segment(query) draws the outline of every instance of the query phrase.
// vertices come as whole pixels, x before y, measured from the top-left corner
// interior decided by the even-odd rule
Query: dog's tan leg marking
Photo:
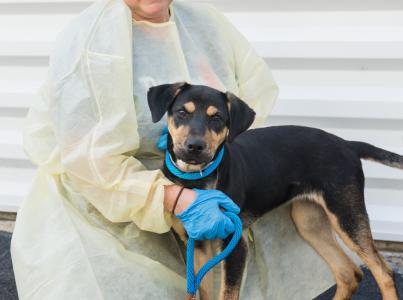
[[[373,275],[381,291],[382,296],[384,300],[398,300],[397,293],[393,277],[393,273],[391,268],[387,264],[375,247],[371,232],[369,222],[361,222],[360,227],[356,229],[359,231],[359,239],[354,241],[345,230],[341,227],[337,216],[328,209],[324,200],[323,197],[317,197],[314,201],[322,206],[328,217],[333,228],[348,247],[358,255],[367,266]]]
[[[231,284],[232,285],[228,284],[229,279],[226,273],[226,263],[228,259],[231,259],[231,255],[225,260],[221,263],[221,282],[219,298],[221,300],[238,300],[240,296],[240,292],[242,281],[243,274],[245,269],[246,262],[246,258],[248,251],[248,244],[244,237],[242,237],[237,247],[243,247],[245,250],[244,254],[246,254],[244,258],[239,257],[238,265],[239,269],[235,271],[238,274],[229,274],[235,276],[236,282]],[[234,257],[231,263],[233,267],[237,261],[238,257]]]
[[[242,279],[236,286],[230,287],[226,285],[226,281],[225,276],[226,276],[225,269],[225,262],[224,260],[221,264],[221,279],[220,277],[221,283],[219,296],[219,300],[238,300],[240,295],[240,291]]]
[[[198,272],[205,263],[212,258],[213,254],[211,241],[201,241],[198,247],[195,247],[195,261],[194,259],[195,272]],[[201,283],[199,289],[200,300],[212,300],[214,297],[214,280],[213,271],[211,271],[206,274]]]
[[[362,276],[362,272],[351,260],[344,252],[336,241],[335,236],[325,212],[320,206],[315,203],[304,200],[298,200],[292,203],[292,218],[300,235],[310,244],[327,263],[331,269],[335,278],[337,287],[333,300],[341,300],[350,299],[352,295],[358,287],[359,282]]]
[[[187,235],[185,230],[181,222],[178,218],[174,217],[172,219],[172,229],[177,233],[179,237],[185,244],[186,246],[187,242]]]
[[[196,248],[195,246],[194,257],[194,263],[195,273],[198,272],[201,267],[213,256],[212,245],[211,241],[203,241],[198,243]],[[200,300],[213,300],[214,290],[214,284],[213,271],[207,273],[203,279],[199,288]],[[172,227],[173,229],[184,243],[187,244],[187,235],[185,230],[181,222],[177,218],[173,218],[172,223]]]

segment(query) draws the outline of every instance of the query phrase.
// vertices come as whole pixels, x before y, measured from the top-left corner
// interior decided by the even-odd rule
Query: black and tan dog
[[[298,126],[279,126],[248,130],[254,119],[255,113],[246,103],[230,93],[224,93],[208,87],[177,83],[157,86],[149,90],[148,99],[153,121],[158,122],[167,111],[169,133],[168,150],[177,166],[181,171],[195,171],[203,169],[213,159],[220,148],[225,146],[225,154],[218,169],[207,177],[196,181],[181,180],[175,177],[164,167],[164,174],[177,184],[191,188],[211,189],[215,188],[224,192],[241,207],[241,215],[245,229],[260,216],[285,202],[292,201],[292,218],[301,236],[322,256],[333,272],[337,285],[335,299],[349,299],[357,288],[362,275],[361,271],[342,250],[335,239],[335,233],[356,253],[368,267],[376,279],[384,300],[398,300],[392,271],[374,246],[364,200],[364,176],[360,159],[369,159],[394,167],[403,169],[403,157],[363,142],[348,141],[318,129]],[[223,265],[221,299],[238,299],[248,249],[245,239],[241,241]],[[183,229],[178,222],[173,228],[186,240]],[[205,299],[210,297],[207,284],[201,294]],[[205,252],[199,251],[200,264],[207,258]],[[206,248],[200,244],[199,249]]]

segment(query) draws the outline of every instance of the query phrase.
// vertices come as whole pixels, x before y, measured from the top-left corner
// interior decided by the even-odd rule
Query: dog
[[[177,168],[185,172],[201,171],[214,159],[221,148],[225,150],[221,163],[216,170],[207,177],[197,180],[184,180],[173,175],[164,164],[163,172],[172,182],[188,188],[219,189],[229,196],[241,209],[240,215],[244,230],[265,213],[287,202],[291,202],[291,217],[301,237],[311,245],[328,264],[335,278],[337,289],[333,299],[350,299],[356,290],[363,275],[361,271],[343,251],[335,239],[335,232],[350,249],[358,255],[371,271],[380,289],[383,299],[398,300],[392,269],[387,264],[374,245],[364,199],[364,175],[360,159],[372,160],[393,167],[403,169],[403,156],[384,150],[363,142],[348,141],[319,129],[300,126],[276,126],[247,130],[254,121],[255,113],[246,103],[231,93],[224,93],[210,87],[179,82],[152,87],[148,92],[148,102],[153,122],[158,122],[167,112],[168,136],[167,150]],[[235,249],[226,259],[222,266],[220,299],[238,299],[248,251],[247,241],[242,238]],[[205,242],[199,242],[195,268],[205,262],[210,254]],[[206,284],[199,289],[201,299],[211,299],[211,279],[205,279]],[[172,227],[185,243],[187,234],[177,219]],[[228,237],[219,247],[225,247],[229,241]]]

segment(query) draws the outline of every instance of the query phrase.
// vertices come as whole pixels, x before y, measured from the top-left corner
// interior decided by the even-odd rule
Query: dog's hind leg
[[[242,237],[238,244],[229,256],[225,260],[221,265],[221,281],[220,296],[220,300],[235,300],[239,299],[241,286],[243,275],[245,269],[247,256],[248,252],[248,248],[247,241]],[[227,238],[222,244],[222,248],[226,247],[228,240]]]
[[[333,299],[338,300],[350,299],[352,295],[358,287],[358,284],[362,277],[362,272],[343,251],[336,240],[328,218],[324,210],[318,204],[304,200],[298,200],[292,203],[292,218],[300,235],[310,244],[327,263],[331,269],[335,277],[337,288]]]
[[[356,185],[349,185],[330,193],[326,194],[324,200],[321,204],[328,216],[331,224],[333,228],[347,246],[357,254],[367,266],[373,275],[379,287],[384,300],[398,300],[397,293],[393,277],[393,272],[379,253],[376,248],[372,236],[368,216],[365,207],[363,188]]]

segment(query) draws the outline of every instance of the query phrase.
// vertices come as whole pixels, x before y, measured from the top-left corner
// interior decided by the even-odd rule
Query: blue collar
[[[224,154],[224,148],[223,146],[217,155],[216,159],[209,163],[209,165],[204,169],[197,172],[184,172],[177,168],[177,167],[173,161],[168,151],[166,151],[165,156],[165,163],[168,169],[172,174],[181,179],[190,180],[196,180],[204,178],[208,176],[212,173],[214,172],[221,162]]]

